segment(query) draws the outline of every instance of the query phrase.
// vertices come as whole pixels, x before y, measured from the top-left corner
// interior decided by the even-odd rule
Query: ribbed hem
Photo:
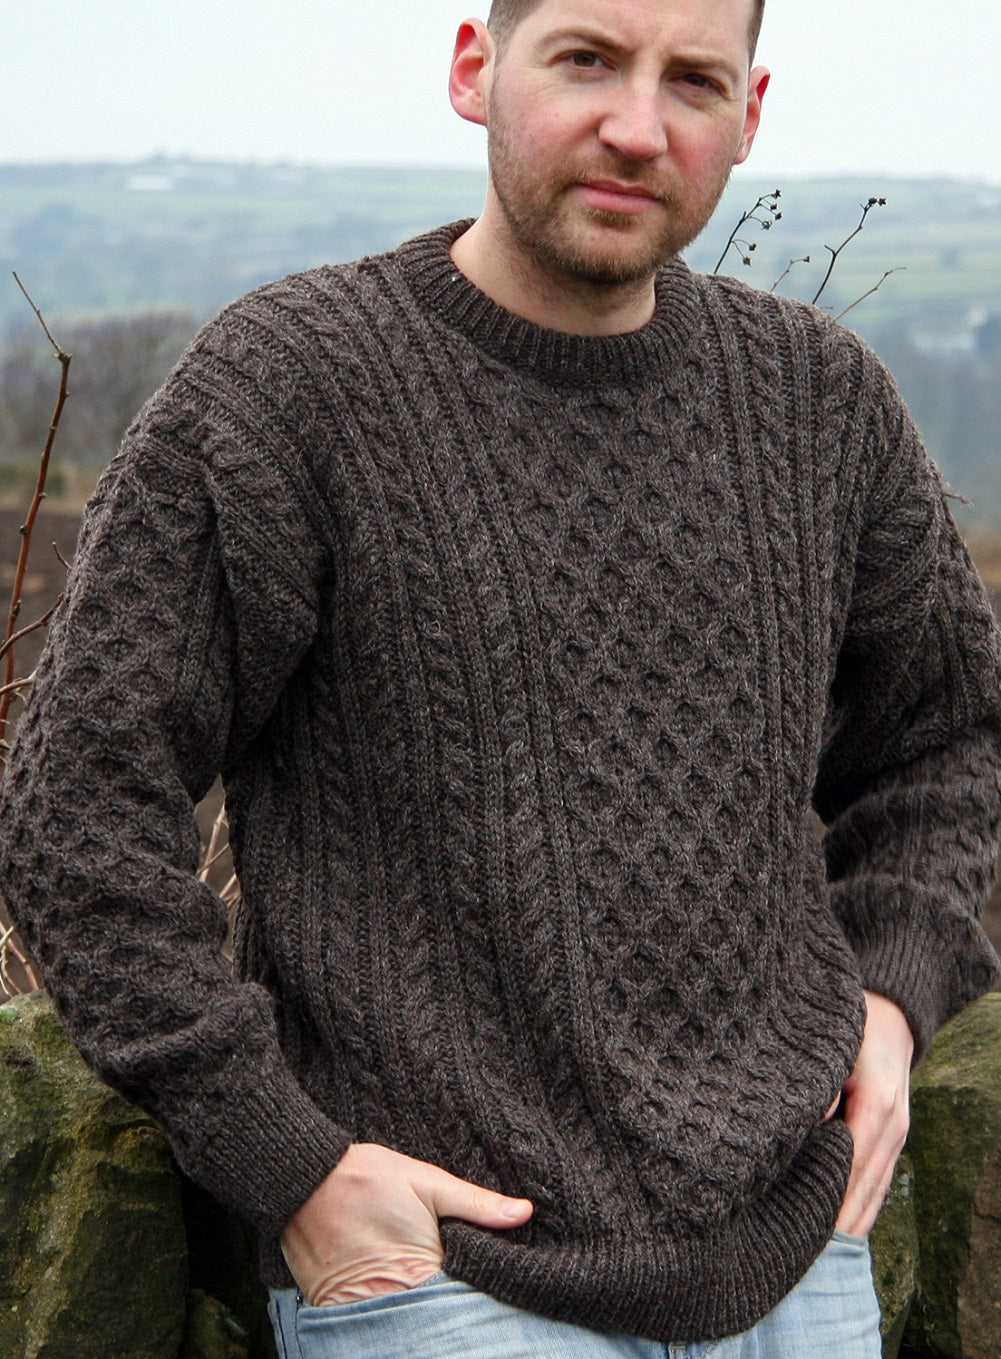
[[[577,336],[533,324],[495,304],[463,275],[450,258],[450,246],[471,224],[461,220],[404,243],[394,254],[412,291],[451,326],[464,332],[477,347],[507,364],[560,387],[629,385],[658,378],[666,367],[680,362],[700,344],[702,320],[698,294],[692,275],[682,261],[674,260],[658,273],[656,309],[649,323],[637,330],[613,336]]]
[[[609,1235],[598,1240],[559,1243],[531,1241],[531,1226],[511,1233],[492,1233],[453,1219],[442,1222],[446,1272],[512,1306],[601,1331],[624,1332],[662,1342],[720,1338],[749,1329],[793,1288],[828,1242],[845,1193],[853,1152],[851,1133],[837,1119],[818,1128],[780,1180],[764,1197],[740,1211],[722,1227],[704,1237],[626,1238]],[[286,1288],[295,1285],[275,1237],[259,1239],[260,1274],[267,1287]]]
[[[766,1195],[705,1238],[677,1237],[659,1240],[614,1237],[576,1244],[516,1244],[502,1234],[487,1233],[455,1220],[443,1223],[447,1272],[507,1303],[548,1316],[603,1331],[620,1331],[662,1342],[711,1339],[736,1334],[754,1325],[792,1289],[827,1243],[844,1195],[853,1152],[851,1133],[836,1120],[819,1128],[781,1179]]]

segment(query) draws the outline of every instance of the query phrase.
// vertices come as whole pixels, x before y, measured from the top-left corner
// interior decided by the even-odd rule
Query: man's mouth
[[[605,178],[578,181],[576,187],[590,207],[603,211],[634,215],[647,211],[662,200],[655,192],[638,183]]]

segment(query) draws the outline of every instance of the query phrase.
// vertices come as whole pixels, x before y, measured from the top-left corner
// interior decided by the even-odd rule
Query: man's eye
[[[595,53],[587,51],[577,51],[569,54],[568,59],[569,63],[577,69],[595,69],[604,64],[602,58]]]
[[[709,78],[697,72],[690,72],[685,74],[684,78],[684,82],[694,88],[703,89],[711,89],[715,88],[715,83]]]

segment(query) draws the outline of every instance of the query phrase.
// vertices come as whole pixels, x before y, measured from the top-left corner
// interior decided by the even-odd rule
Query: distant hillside
[[[335,262],[386,249],[437,222],[476,213],[483,194],[483,176],[465,171],[378,170],[264,166],[157,159],[131,164],[0,166],[0,267],[18,270],[43,308],[64,311],[146,307],[182,307],[203,317],[256,284],[321,262]],[[9,292],[0,305],[2,321],[12,321]]]
[[[779,186],[782,219],[767,231],[744,230],[742,237],[757,244],[750,268],[744,269],[733,251],[725,269],[769,289],[791,262],[809,255],[810,263],[796,263],[778,290],[790,295],[810,299],[831,260],[827,247],[836,248],[858,224],[862,206],[872,197],[887,200],[872,210],[862,232],[845,248],[822,300],[835,314],[879,282],[885,271],[895,271],[847,322],[869,337],[891,329],[900,337],[962,347],[990,312],[1001,315],[1001,187],[936,180],[870,180],[838,179],[771,185],[731,183],[713,223],[688,256],[696,268],[712,268],[718,258],[717,239],[725,238],[742,211],[752,206],[757,195]]]
[[[0,267],[19,270],[44,308],[64,311],[178,305],[203,315],[260,281],[324,261],[337,261],[388,248],[435,223],[476,213],[483,199],[484,176],[472,171],[264,166],[155,159],[141,163],[0,166]],[[738,178],[728,190],[713,222],[689,254],[696,268],[712,268],[733,225],[759,194],[780,187],[782,219],[765,233],[751,224],[743,237],[755,245],[752,269],[743,270],[737,252],[730,253],[724,268],[769,287],[791,259],[809,255],[812,263],[797,265],[782,288],[798,296],[811,295],[826,267],[825,245],[835,246],[855,227],[861,205],[871,196],[887,198],[840,261],[826,299],[836,310],[873,285],[887,268],[907,271],[888,280],[855,321],[869,330],[888,323],[957,336],[965,333],[980,310],[1001,308],[1001,188],[944,181],[823,180],[771,185]],[[0,314],[8,324],[13,320],[10,293],[2,298]]]
[[[184,310],[195,322],[259,282],[324,261],[338,261],[385,249],[438,222],[477,213],[485,181],[479,172],[241,165],[160,159],[130,164],[0,166],[0,267],[17,271],[49,317],[161,309]],[[766,230],[752,220],[740,234],[744,245],[728,252],[723,268],[758,286],[771,287],[793,259],[799,260],[779,287],[790,295],[811,299],[834,249],[852,232],[869,197],[886,198],[842,255],[821,302],[836,313],[892,273],[847,319],[888,359],[947,475],[989,515],[1001,515],[1001,188],[944,181],[811,181],[772,185],[738,177],[728,190],[713,222],[688,254],[694,267],[712,270],[737,219],[765,192],[779,187],[781,217]],[[0,285],[0,335],[22,328],[31,317],[11,281]]]

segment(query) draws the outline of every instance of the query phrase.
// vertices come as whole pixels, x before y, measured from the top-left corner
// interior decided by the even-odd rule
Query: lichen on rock
[[[4,1148],[0,1176],[0,1355],[12,1359],[176,1359],[183,1333],[187,1287],[187,1259],[179,1182],[165,1139],[152,1120],[94,1078],[64,1032],[43,992],[0,1005],[0,1100]]]
[[[874,1281],[880,1305],[883,1359],[897,1359],[907,1320],[916,1291],[919,1265],[919,1246],[914,1207],[914,1171],[906,1152],[898,1161],[891,1187],[870,1238]]]
[[[912,1125],[908,1148],[915,1170],[915,1212],[921,1247],[918,1289],[904,1339],[915,1352],[941,1359],[996,1359],[1001,1353],[1001,993],[991,993],[972,1004],[943,1029],[915,1075],[912,1098]]]

